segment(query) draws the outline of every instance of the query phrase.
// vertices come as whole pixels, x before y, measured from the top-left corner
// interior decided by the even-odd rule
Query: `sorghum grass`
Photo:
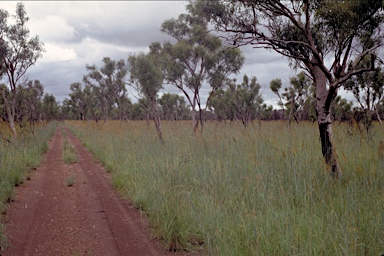
[[[42,154],[46,152],[48,148],[48,140],[52,137],[57,126],[57,122],[51,122],[47,124],[42,124],[32,127],[28,127],[24,126],[22,130],[18,128],[18,137],[15,139],[11,137],[11,132],[7,123],[1,122],[0,127],[1,136],[0,141],[0,212],[6,212],[6,203],[10,201],[14,194],[14,186],[16,186],[23,182],[28,177],[30,172],[40,164]],[[0,232],[0,247],[2,248],[6,246],[6,239],[1,225]]]
[[[73,122],[66,123],[112,174],[113,183],[122,194],[132,199],[135,205],[147,213],[154,233],[163,240],[169,250],[199,250],[200,254],[214,255],[381,255],[384,251],[384,163],[378,159],[377,152],[380,138],[384,138],[384,128],[376,124],[370,136],[345,123],[333,125],[336,148],[343,174],[340,180],[332,180],[326,170],[321,151],[317,124],[308,123],[292,124],[292,129],[287,129],[285,122],[256,122],[244,129],[240,123],[228,123],[206,122],[203,134],[193,134],[190,122],[162,122],[164,144],[157,139],[154,126],[138,121],[124,122],[112,121],[107,123]]]

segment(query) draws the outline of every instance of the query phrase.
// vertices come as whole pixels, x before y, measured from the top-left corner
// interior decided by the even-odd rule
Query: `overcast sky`
[[[151,42],[170,40],[168,36],[160,31],[160,26],[165,19],[177,18],[179,14],[185,13],[186,1],[86,1],[82,2],[76,1],[25,1],[24,4],[27,14],[30,18],[29,25],[31,37],[37,35],[44,42],[46,51],[41,59],[29,71],[29,80],[39,79],[44,86],[46,92],[53,94],[60,103],[68,97],[70,84],[81,81],[86,72],[85,65],[91,63],[101,68],[101,61],[103,57],[109,57],[115,60],[123,59],[127,60],[129,54],[142,51],[146,52]],[[242,49],[246,59],[244,66],[239,75],[238,81],[242,80],[242,75],[256,76],[263,89],[264,100],[268,104],[276,105],[277,99],[269,88],[269,82],[275,78],[281,78],[284,86],[288,85],[289,77],[296,75],[288,66],[288,60],[277,54],[261,49],[254,49],[247,47]],[[12,16],[15,12],[17,2],[8,2],[0,1],[0,8],[8,11]],[[165,91],[177,93],[179,92],[170,86],[166,86]],[[201,91],[206,95],[209,88],[205,88]]]

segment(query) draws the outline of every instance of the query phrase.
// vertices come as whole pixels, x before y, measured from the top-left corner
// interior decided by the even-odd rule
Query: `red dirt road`
[[[5,256],[32,255],[101,255],[105,256],[124,255],[140,256],[161,255],[165,254],[157,240],[151,239],[146,224],[146,218],[127,201],[118,196],[110,184],[109,178],[102,166],[96,163],[93,158],[75,137],[70,132],[66,130],[69,139],[75,147],[78,154],[78,163],[70,165],[63,164],[62,155],[62,148],[63,138],[61,128],[58,128],[50,144],[41,166],[32,173],[31,180],[27,181],[16,190],[15,201],[10,204],[6,215],[7,233],[10,244],[6,251],[0,253]],[[74,177],[74,185],[69,187],[66,183],[69,177]]]

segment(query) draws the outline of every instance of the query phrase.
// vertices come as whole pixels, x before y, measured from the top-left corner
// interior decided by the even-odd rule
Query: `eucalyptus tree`
[[[229,88],[226,90],[230,92],[229,96],[230,102],[233,107],[237,113],[240,117],[244,127],[248,127],[247,126],[253,117],[254,119],[259,111],[260,111],[263,100],[260,89],[261,89],[261,85],[257,81],[256,76],[249,79],[247,75],[243,75],[243,83],[236,85],[236,80],[230,83],[229,84]]]
[[[293,66],[304,69],[310,76],[315,84],[316,94],[316,107],[322,153],[332,177],[339,178],[342,173],[334,146],[332,127],[332,120],[331,107],[340,87],[349,79],[355,75],[374,70],[374,64],[375,52],[382,46],[383,32],[383,4],[382,0],[327,1],[323,0],[280,1],[272,0],[251,1],[225,0],[212,1],[198,0],[192,3],[199,12],[202,19],[206,19],[212,22],[217,30],[224,32],[228,42],[239,46],[249,44],[257,48],[263,48],[272,50],[288,58]],[[371,56],[371,62],[368,66],[360,67],[359,63],[367,56]]]
[[[373,71],[360,74],[357,75],[345,83],[345,88],[353,93],[354,97],[363,111],[364,113],[363,121],[367,132],[370,130],[373,120],[373,115],[375,112],[380,124],[382,123],[379,112],[379,108],[380,104],[384,98],[384,73],[382,67],[378,65]],[[364,59],[360,64],[361,68],[365,66],[370,65],[370,59]]]
[[[2,90],[2,95],[6,109],[9,123],[14,137],[16,137],[17,133],[14,125],[15,113],[16,108],[15,103],[17,90],[28,69],[35,64],[38,59],[42,56],[43,48],[43,43],[40,41],[38,36],[30,38],[29,32],[30,32],[27,26],[29,18],[28,18],[23,3],[17,3],[16,8],[16,14],[12,17],[16,20],[8,25],[7,21],[9,14],[4,10],[0,9],[0,56],[1,60],[0,69],[0,78],[7,81],[10,91],[7,98],[6,90]]]
[[[128,121],[131,115],[132,106],[132,102],[129,98],[126,93],[121,95],[120,95],[116,101],[117,105],[118,118],[121,120],[123,120],[123,119]]]
[[[18,123],[18,124],[21,129],[24,125],[28,117],[27,113],[28,109],[28,101],[27,103],[28,92],[24,85],[18,85],[17,88],[17,93],[14,95],[8,96],[8,100],[13,100],[15,106],[14,117],[14,121]]]
[[[0,97],[0,120],[2,121],[6,121],[7,119],[6,111],[5,106],[5,105],[3,97]],[[1,93],[4,89],[5,93],[7,93],[9,91],[6,85],[4,84],[0,84],[0,91]]]
[[[228,90],[224,88],[219,88],[221,89],[216,90],[211,96],[210,100],[207,105],[207,107],[210,111],[214,113],[216,119],[220,122],[224,120],[230,119],[232,122],[235,118],[235,110],[232,104],[231,103],[230,94]]]
[[[75,112],[79,117],[79,119],[84,121],[86,117],[88,105],[87,98],[87,94],[85,88],[83,90],[83,88],[82,84],[77,82],[78,83],[73,83],[70,85],[70,89],[71,93],[69,95],[69,99],[68,103],[72,106],[74,114]]]
[[[194,14],[193,5],[188,5],[189,14],[183,14],[179,15],[178,19],[171,19],[164,21],[161,27],[161,31],[173,37],[177,43],[164,42],[163,48],[167,62],[164,69],[166,81],[181,90],[191,107],[191,112],[192,122],[195,132],[199,123],[196,119],[196,107],[199,112],[199,119],[202,126],[202,106],[201,89],[204,84],[209,84],[211,88],[206,104],[208,103],[213,92],[222,86],[225,80],[229,75],[238,73],[244,62],[244,58],[239,49],[223,46],[222,41],[219,37],[210,33],[208,27],[208,23],[199,16]]]
[[[264,102],[261,106],[260,113],[260,119],[263,120],[272,120],[273,118],[273,107],[272,105],[268,105],[265,103]]]
[[[290,86],[286,90],[286,91],[283,95],[286,99],[288,104],[287,105],[290,115],[289,121],[291,121],[291,117],[293,117],[297,123],[304,117],[302,116],[308,117],[310,116],[311,106],[314,106],[315,99],[311,94],[311,90],[313,86],[313,82],[310,78],[306,76],[305,72],[300,72],[298,75],[290,78]]]
[[[20,95],[19,100],[21,101],[17,105],[19,108],[24,106],[25,112],[23,114],[29,122],[32,127],[34,127],[35,122],[42,120],[42,100],[44,93],[44,88],[40,81],[36,80],[32,81],[30,80],[18,91],[18,95]]]
[[[149,123],[148,118],[149,120],[149,112],[148,112],[145,104],[143,105],[141,101],[144,99],[139,99],[139,101],[135,103],[132,104],[131,114],[131,118],[134,120],[143,120],[147,118],[147,122]]]
[[[86,67],[88,74],[83,77],[84,83],[92,88],[92,91],[98,99],[104,121],[105,123],[109,118],[110,112],[112,108],[116,103],[121,95],[126,92],[125,83],[124,79],[127,73],[127,68],[124,60],[122,59],[118,61],[111,60],[109,57],[104,57],[102,61],[104,65],[99,69],[94,65],[86,65]]]
[[[282,82],[280,78],[276,78],[276,79],[271,80],[270,84],[270,88],[273,93],[277,95],[279,99],[278,104],[282,109],[284,112],[284,103],[282,97],[280,93],[280,90],[282,86]]]
[[[179,95],[175,94],[168,93],[164,93],[159,100],[159,103],[161,107],[162,113],[167,121],[170,119],[172,119],[172,115],[173,117],[177,106],[178,100]]]
[[[279,92],[282,86],[281,79],[275,79],[270,82],[270,87],[273,92],[279,97],[279,105],[285,106],[287,110],[288,114],[288,125],[290,128],[290,125],[293,118],[298,124],[301,119],[308,119],[312,116],[314,116],[314,113],[312,113],[312,105],[314,108],[314,102],[315,100],[311,93],[312,92],[313,84],[312,80],[303,72],[300,72],[298,75],[290,78],[290,85],[283,88],[283,92]]]
[[[150,51],[148,54],[140,53],[135,55],[131,55],[128,59],[130,76],[130,81],[131,85],[135,87],[139,93],[141,95],[147,100],[149,104],[148,108],[153,117],[158,136],[162,142],[163,141],[158,102],[158,95],[159,91],[163,88],[163,84],[164,76],[162,70],[162,64],[161,55],[159,51],[159,44],[155,43],[150,46]]]
[[[69,99],[66,99],[64,103],[65,103],[64,108],[71,118],[82,120],[86,120],[93,119],[97,121],[102,117],[102,112],[100,107],[98,95],[97,96],[90,84],[84,85],[78,82],[70,84],[70,89],[71,93],[69,95]]]
[[[90,114],[90,118],[98,122],[98,121],[103,119],[103,109],[100,103],[100,94],[98,94],[98,89],[89,85],[85,85],[84,89],[83,90],[85,95],[85,99],[87,106],[88,111]]]
[[[257,81],[256,77],[251,78],[244,74],[242,83],[236,85],[236,79],[230,80],[228,79],[224,88],[220,88],[213,94],[207,108],[213,111],[217,119],[220,121],[227,119],[234,120],[240,119],[246,128],[251,120],[261,116],[263,105],[263,98],[260,90],[262,86]]]
[[[382,119],[384,115],[384,99],[382,99],[382,101],[378,104],[377,109],[378,109],[378,113],[381,118]]]
[[[177,94],[169,93],[164,93],[159,100],[159,103],[161,107],[162,113],[164,117],[167,121],[170,120],[177,120],[182,117],[185,111],[186,107],[186,103],[184,97]]]
[[[188,119],[190,111],[189,107],[186,102],[184,97],[180,95],[176,94],[174,94],[174,97],[176,100],[173,111],[172,116],[173,114],[172,119],[175,120],[181,120]]]
[[[343,121],[348,121],[352,119],[353,113],[352,114],[353,103],[344,98],[343,99],[340,95],[336,96],[336,97],[332,106],[332,110],[333,120],[336,121],[342,122]]]
[[[46,93],[43,98],[42,101],[42,106],[43,118],[47,121],[53,120],[57,118],[58,113],[59,109],[59,105],[55,98],[52,94]]]
[[[62,119],[67,120],[73,120],[77,118],[76,114],[74,110],[70,99],[66,98],[63,102],[61,106]]]

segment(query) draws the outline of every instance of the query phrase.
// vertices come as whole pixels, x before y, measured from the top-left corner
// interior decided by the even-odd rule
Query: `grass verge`
[[[57,122],[51,122],[47,124],[37,126],[33,128],[33,133],[27,129],[19,130],[18,137],[12,144],[5,140],[7,139],[11,142],[10,134],[10,130],[7,123],[0,123],[0,129],[3,139],[0,139],[0,212],[6,212],[6,203],[10,201],[14,194],[14,187],[25,181],[25,179],[29,177],[29,173],[39,165],[41,160],[42,154],[48,150],[48,142],[53,135],[58,124]],[[6,246],[6,239],[4,235],[4,229],[0,228],[0,247],[2,248]]]

